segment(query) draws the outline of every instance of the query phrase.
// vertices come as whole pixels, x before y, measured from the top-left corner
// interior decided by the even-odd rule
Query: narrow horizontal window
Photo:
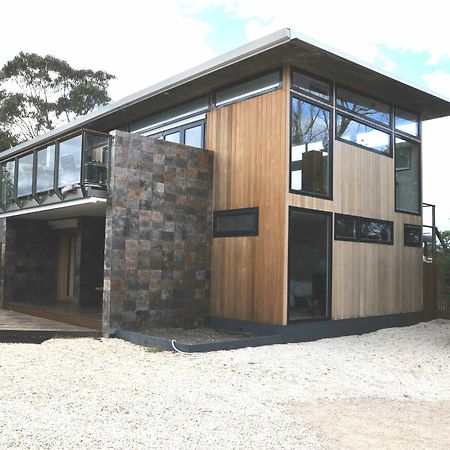
[[[339,214],[335,214],[335,240],[344,240],[359,241],[359,228],[360,226],[359,217],[355,216]]]
[[[305,94],[310,95],[324,101],[329,102],[331,101],[331,84],[327,82],[294,70],[292,73],[292,78],[291,85],[292,89],[296,90]]]
[[[145,134],[147,136],[162,140],[169,142],[187,145],[199,148],[204,148],[204,138],[205,120],[185,124],[174,128],[170,128],[154,134]]]
[[[422,245],[422,227],[418,225],[414,225],[406,224],[404,226],[404,246],[421,247]]]
[[[397,108],[395,110],[395,129],[402,132],[406,133],[412,136],[419,137],[419,117],[417,114]]]
[[[366,119],[374,121],[389,127],[391,124],[391,109],[389,104],[374,99],[367,96],[356,93],[341,87],[337,87],[336,92],[336,106]]]
[[[245,209],[218,211],[214,212],[213,221],[213,236],[218,237],[257,236],[258,234],[259,208],[247,208]]]
[[[385,221],[367,218],[360,218],[360,240],[363,242],[370,242],[388,244],[393,244],[393,222],[389,221]]]
[[[343,141],[358,145],[369,150],[389,156],[391,156],[391,135],[368,125],[349,118],[349,117],[340,114],[336,114],[336,138]]]
[[[216,92],[215,97],[215,105],[220,106],[255,96],[260,94],[277,88],[281,86],[281,74],[279,70],[265,75],[236,85]]]

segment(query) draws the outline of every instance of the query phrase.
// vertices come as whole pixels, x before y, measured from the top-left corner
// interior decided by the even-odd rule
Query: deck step
[[[36,305],[23,305],[16,303],[4,303],[4,309],[5,309],[22,313],[55,321],[67,323],[81,327],[89,328],[95,331],[101,331],[102,327],[102,324],[101,320],[96,319],[49,309]]]

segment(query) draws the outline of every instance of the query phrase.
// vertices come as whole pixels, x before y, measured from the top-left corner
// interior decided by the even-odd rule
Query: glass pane
[[[352,216],[341,215],[335,214],[335,239],[340,239],[359,240],[359,218]]]
[[[372,241],[382,243],[393,243],[393,222],[387,222],[361,218],[360,221],[360,236],[361,240]]]
[[[59,144],[58,187],[62,187],[80,183],[81,156],[82,142],[82,136],[80,135],[65,141],[64,141]]]
[[[330,140],[329,134],[330,126],[330,111],[316,106],[296,98],[292,98],[291,137],[291,190],[302,191],[325,196],[329,196],[329,174]]]
[[[404,244],[408,246],[414,246],[421,247],[422,245],[422,227],[420,226],[409,225],[405,224],[404,229]]]
[[[168,134],[165,136],[165,140],[169,142],[178,143],[180,143],[180,132],[176,132],[174,133]]]
[[[277,87],[281,84],[279,71],[277,71],[251,80],[220,91],[216,92],[215,101],[216,106],[218,106],[247,98]]]
[[[107,184],[107,178],[108,174],[107,169],[109,146],[109,136],[105,136],[87,133],[85,135],[85,152],[84,156],[85,160],[85,184],[90,186],[99,187],[105,187]]]
[[[419,132],[419,119],[417,114],[412,113],[396,108],[395,115],[395,127],[396,129],[414,136],[418,136]]]
[[[13,202],[14,192],[15,163],[15,161],[13,160],[6,163],[2,164],[2,187],[1,191],[2,195],[2,204],[7,206]]]
[[[254,213],[243,213],[241,214],[231,214],[217,215],[215,225],[215,233],[220,234],[236,234],[249,233],[254,232],[255,228],[255,220],[256,218]]]
[[[316,79],[309,76],[293,70],[292,77],[292,86],[294,89],[298,89],[304,92],[327,101],[330,101],[331,97],[331,87],[329,83],[322,81]]]
[[[328,275],[329,265],[329,248],[328,244],[330,235],[330,216],[316,213],[309,213],[291,210],[289,217],[289,257],[288,266],[289,274],[288,293],[289,321],[312,318],[325,317],[329,315],[329,279]]]
[[[396,184],[396,209],[416,213],[420,213],[420,146],[419,144],[396,138],[395,145],[395,162]]]
[[[341,139],[349,142],[354,143],[383,154],[390,155],[391,141],[391,135],[341,115],[337,114],[336,119],[336,136]]]
[[[37,167],[36,192],[45,192],[53,189],[54,177],[54,168],[55,150],[55,146],[51,145],[46,148],[41,150],[37,152]]]
[[[336,105],[353,113],[364,117],[364,118],[373,120],[381,123],[390,126],[390,106],[387,104],[371,98],[338,87],[336,90]]]
[[[28,196],[32,194],[32,188],[33,166],[33,154],[29,154],[18,159],[18,173],[17,196],[19,197]]]
[[[202,127],[203,126],[199,125],[198,126],[190,128],[185,130],[185,145],[201,148],[203,147],[202,131]]]

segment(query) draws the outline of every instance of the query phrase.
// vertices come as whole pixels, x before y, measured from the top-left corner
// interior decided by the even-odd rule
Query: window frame
[[[407,108],[405,108],[399,105],[394,104],[393,109],[393,129],[394,133],[406,138],[414,141],[421,142],[422,132],[422,118],[420,114]],[[416,116],[418,121],[418,132],[417,136],[411,134],[401,130],[397,129],[395,125],[396,113],[398,109]]]
[[[224,210],[217,210],[213,212],[213,238],[236,237],[244,237],[259,236],[259,207],[251,207],[249,208],[244,208]],[[233,231],[223,232],[217,231],[217,219],[221,217],[233,217],[243,215],[249,215],[253,215],[254,224],[253,228],[246,231]]]
[[[306,97],[306,98],[310,98],[314,101],[322,102],[326,105],[333,107],[334,101],[334,90],[332,81],[304,70],[299,69],[291,64],[290,79],[290,88],[295,94]],[[330,89],[330,98],[331,99],[327,100],[321,97],[308,92],[304,91],[300,88],[294,86],[293,81],[293,76],[294,72],[296,72],[307,77],[315,79],[320,82],[324,83],[328,85]]]
[[[404,245],[405,247],[409,247],[422,248],[423,244],[423,232],[422,227],[421,225],[404,223]],[[418,230],[420,234],[420,242],[418,243],[413,243],[407,240],[407,228]]]
[[[301,195],[324,199],[333,201],[333,158],[334,152],[333,143],[334,137],[333,114],[333,108],[331,104],[316,102],[307,97],[300,95],[296,92],[290,92],[290,106],[289,113],[290,115],[289,124],[289,193],[292,194]],[[330,115],[329,138],[329,158],[328,179],[329,193],[328,195],[324,195],[301,190],[292,189],[292,172],[291,168],[292,160],[292,128],[293,106],[293,98],[305,102],[322,109],[326,110]]]
[[[360,216],[359,219],[359,241],[363,243],[367,243],[387,245],[394,245],[394,223],[393,221],[364,217]],[[378,223],[391,225],[391,240],[389,241],[377,241],[361,237],[361,229],[362,223],[363,221],[378,222]]]
[[[360,218],[361,217],[348,214],[344,214],[336,213],[334,215],[334,240],[343,241],[355,242],[359,242],[360,240]],[[354,238],[339,236],[337,234],[337,221],[339,217],[350,218],[356,220],[356,235],[358,235]]]
[[[180,145],[185,145],[185,132],[187,129],[194,128],[201,125],[201,142],[202,146],[197,148],[205,148],[206,138],[206,119],[200,119],[202,120],[197,120],[193,122],[186,123],[182,125],[167,129],[158,133],[146,135],[154,139],[159,139],[168,135],[178,132],[180,133]],[[165,141],[165,139],[161,139],[166,142],[171,142],[169,141]]]

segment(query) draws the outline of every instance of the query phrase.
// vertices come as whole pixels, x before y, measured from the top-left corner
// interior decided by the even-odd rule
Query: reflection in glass
[[[395,128],[400,131],[407,133],[413,136],[419,136],[419,119],[418,115],[398,108],[396,108],[395,113]]]
[[[404,245],[407,246],[421,247],[422,245],[422,227],[418,225],[413,225],[405,224],[404,227]]]
[[[329,267],[329,240],[331,227],[329,215],[299,211],[291,208],[289,216],[289,254],[288,268],[289,272],[288,295],[289,321],[312,318],[325,317],[329,316],[329,279],[328,275]]]
[[[86,132],[85,137],[85,144],[84,159],[85,169],[84,180],[86,185],[97,187],[104,187],[107,183],[107,167],[109,147],[109,137]]]
[[[178,143],[180,143],[180,132],[174,132],[176,133],[172,133],[165,136],[165,140],[169,142]]]
[[[80,135],[59,143],[59,156],[58,179],[58,187],[62,187],[80,183],[81,154],[82,144],[82,136]]]
[[[51,145],[37,152],[37,167],[36,192],[39,193],[49,191],[53,189],[54,179],[54,171],[55,149],[55,145]]]
[[[14,160],[2,164],[1,169],[1,201],[3,205],[7,206],[13,203],[14,191],[15,164]]]
[[[202,142],[202,127],[203,126],[199,125],[194,127],[186,129],[185,132],[185,145],[201,148],[203,147]]]
[[[372,241],[391,244],[393,243],[393,223],[386,221],[380,221],[373,219],[360,218],[360,236],[361,240]]]
[[[341,115],[337,113],[336,118],[336,136],[341,139],[349,142],[354,143],[383,154],[390,155],[391,153],[391,135],[374,128]]]
[[[17,196],[20,197],[32,195],[33,162],[33,154],[31,153],[18,159],[18,168],[17,191]]]
[[[416,213],[420,213],[420,145],[417,143],[410,142],[396,137],[395,146],[395,164],[396,198],[396,209],[398,210]]]
[[[359,240],[359,217],[354,216],[335,214],[335,239],[354,240]]]
[[[350,91],[339,87],[336,90],[336,106],[343,108],[355,114],[361,115],[365,118],[379,122],[390,127],[391,122],[390,105],[371,98]]]
[[[302,73],[293,70],[292,77],[292,87],[299,90],[311,95],[330,102],[331,96],[331,85],[328,83],[311,77]]]
[[[330,111],[293,97],[292,102],[291,131],[291,190],[301,191],[326,196],[330,196],[329,181],[330,131]]]
[[[214,237],[241,236],[250,236],[257,235],[258,231],[258,208],[253,208],[249,209],[245,209],[214,212],[213,223],[213,233]]]

